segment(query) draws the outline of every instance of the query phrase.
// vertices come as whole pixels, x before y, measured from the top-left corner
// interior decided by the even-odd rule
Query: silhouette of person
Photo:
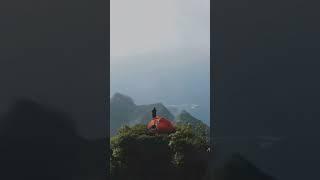
[[[154,109],[152,111],[152,118],[155,118],[156,116],[156,111],[157,113],[155,106]]]

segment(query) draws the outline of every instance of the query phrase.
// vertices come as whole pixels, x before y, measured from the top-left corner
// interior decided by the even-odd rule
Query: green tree
[[[174,154],[172,158],[172,162],[176,167],[179,173],[179,177],[183,177],[185,179],[201,179],[205,173],[208,167],[208,150],[209,146],[207,142],[207,139],[202,136],[201,137],[199,133],[195,133],[193,127],[190,125],[182,124],[177,126],[177,131],[169,136],[169,146]]]
[[[112,153],[111,156],[111,175],[114,180],[120,179],[123,180],[147,180],[151,179],[155,180],[159,179],[179,179],[190,179],[195,177],[200,180],[207,165],[207,158],[205,157],[207,153],[206,149],[208,145],[203,138],[195,134],[192,128],[186,125],[179,125],[175,133],[168,135],[149,135],[146,131],[146,126],[141,124],[130,127],[128,125],[121,128],[116,136],[112,137],[111,142]]]

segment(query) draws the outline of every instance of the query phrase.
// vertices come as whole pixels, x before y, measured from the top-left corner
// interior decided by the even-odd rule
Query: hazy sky
[[[188,48],[209,49],[210,23],[210,0],[111,0],[111,15],[110,19],[111,27],[111,56],[129,56],[134,54],[138,54],[158,51],[163,52],[178,48]]]
[[[210,6],[210,0],[111,0],[111,15],[110,19],[111,27],[111,94],[117,92],[124,93],[132,97],[139,104],[161,102],[165,104],[182,106],[196,104],[200,107],[199,111],[194,113],[200,115],[203,120],[209,121],[210,74]]]

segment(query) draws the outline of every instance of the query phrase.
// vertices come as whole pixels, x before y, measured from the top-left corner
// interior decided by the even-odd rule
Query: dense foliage
[[[190,179],[203,179],[206,173],[207,167],[208,145],[207,138],[196,134],[190,125],[178,125],[176,132],[169,135],[149,135],[146,131],[146,126],[139,124],[132,127],[125,126],[120,129],[117,135],[111,138],[111,178],[114,180],[135,180],[166,179],[168,180],[173,179],[177,180],[182,179],[186,180]]]

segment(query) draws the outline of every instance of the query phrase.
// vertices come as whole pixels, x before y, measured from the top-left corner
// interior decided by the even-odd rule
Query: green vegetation
[[[206,139],[207,143],[209,143],[210,127],[201,121],[202,120],[197,119],[191,115],[191,114],[186,111],[182,111],[175,119],[177,125],[190,125],[197,137],[201,137],[205,139]]]
[[[200,136],[195,133],[193,128],[189,125],[185,125],[181,124],[177,126],[177,130],[175,133],[168,135],[148,135],[146,132],[146,126],[139,124],[132,127],[126,126],[122,127],[118,132],[118,134],[111,139],[111,179],[118,180],[140,180],[161,179],[174,180],[182,179],[186,180],[203,179],[207,169],[208,149],[209,147],[205,137]]]

